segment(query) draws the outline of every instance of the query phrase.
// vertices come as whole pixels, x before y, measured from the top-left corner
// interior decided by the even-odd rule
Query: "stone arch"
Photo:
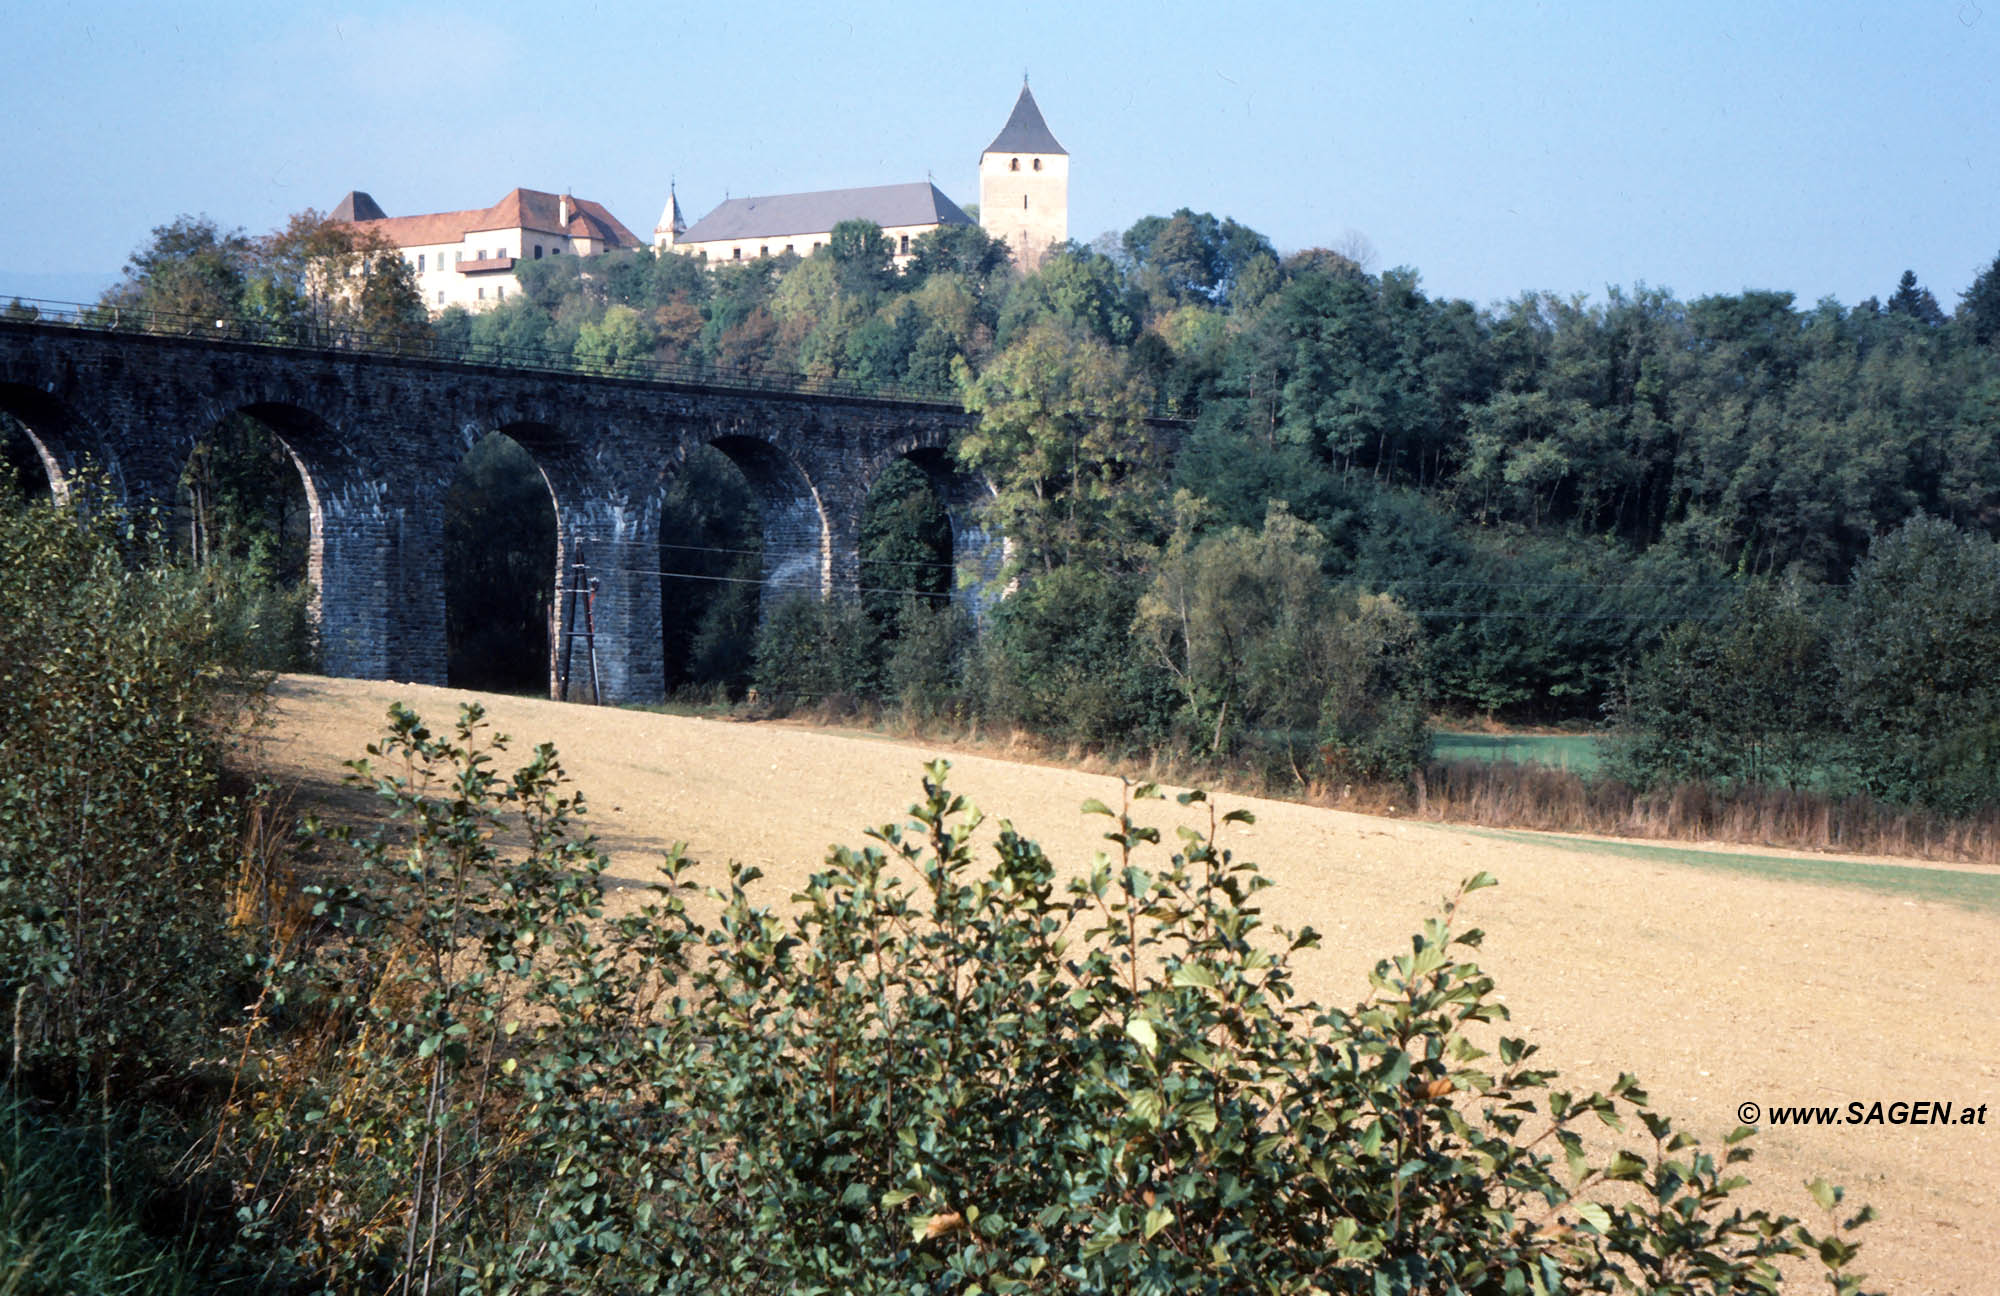
[[[252,396],[237,402],[218,402],[205,411],[213,417],[239,412],[262,423],[291,457],[304,483],[309,527],[307,562],[322,670],[334,676],[444,684],[444,647],[440,481],[434,454],[412,454],[410,445],[397,442],[393,423],[365,428],[336,423],[297,402]]]
[[[212,545],[231,537],[209,510],[208,489],[232,487],[244,511],[234,520],[267,525],[274,547],[267,555],[270,575],[283,583],[312,582],[312,550],[318,510],[318,486],[297,448],[329,434],[316,418],[288,407],[250,402],[240,408],[204,407],[184,425],[165,429],[154,454],[168,456],[171,462],[149,468],[147,493],[166,519],[176,547],[198,562],[209,559]]]
[[[650,436],[626,436],[618,428],[562,422],[533,408],[499,410],[497,416],[461,429],[467,448],[486,435],[501,433],[518,443],[534,461],[548,489],[555,515],[548,681],[551,697],[590,700],[591,667],[583,646],[568,639],[569,626],[593,629],[599,701],[620,703],[656,701],[664,695],[665,677],[661,637],[658,538],[663,471],[641,448],[651,443]],[[573,567],[580,562],[594,585],[594,594],[572,614]],[[565,691],[565,658],[571,662]]]
[[[943,502],[950,524],[954,572],[953,599],[966,607],[979,620],[1002,595],[1000,580],[1004,570],[1008,551],[1006,539],[985,521],[985,507],[995,496],[994,488],[983,476],[965,472],[954,463],[948,451],[941,446],[920,444],[901,448],[899,455],[923,471]]]
[[[708,443],[731,460],[749,483],[761,506],[763,541],[762,601],[766,609],[790,593],[807,593],[818,599],[855,584],[856,554],[836,552],[833,521],[815,483],[798,460],[764,439],[737,434],[708,437]]]
[[[86,429],[80,418],[62,402],[35,387],[14,383],[0,383],[0,413],[12,418],[26,437],[27,443],[46,478],[51,496],[60,503],[69,501],[79,472],[100,457],[98,439]]]

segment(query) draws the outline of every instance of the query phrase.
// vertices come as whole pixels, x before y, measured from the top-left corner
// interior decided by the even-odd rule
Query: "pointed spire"
[[[675,182],[670,178],[670,195],[654,233],[654,246],[659,247],[672,247],[687,228],[687,223],[678,205]]]
[[[991,153],[1057,154],[1066,156],[1067,152],[1050,132],[1028,87],[1024,73],[1024,83],[1020,95],[1006,124],[984,152]]]

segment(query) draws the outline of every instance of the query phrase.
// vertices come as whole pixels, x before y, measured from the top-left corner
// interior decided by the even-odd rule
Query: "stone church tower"
[[[1052,247],[1068,240],[1067,203],[1069,156],[1049,130],[1024,79],[1023,89],[1005,126],[983,153],[980,161],[979,220],[985,232],[1009,244],[1017,266],[1024,271],[1034,270]]]

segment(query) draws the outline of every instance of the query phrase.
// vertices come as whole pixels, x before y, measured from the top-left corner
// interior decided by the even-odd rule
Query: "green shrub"
[[[1961,531],[1944,520],[1919,516],[1875,541],[1850,582],[1834,654],[1838,664],[1841,722],[1862,789],[1885,799],[1965,815],[2000,804],[2000,544],[1987,536]]]
[[[0,501],[0,1009],[15,1026],[12,1057],[46,1090],[96,1097],[111,1087],[168,1081],[211,1049],[217,1027],[236,1007],[230,970],[240,966],[241,944],[227,927],[242,807],[223,788],[218,735],[254,691],[256,680],[240,671],[242,655],[259,641],[250,583],[224,561],[200,570],[145,560],[159,552],[87,486],[82,509]]]
[[[1176,702],[1171,679],[1147,659],[1131,629],[1143,581],[1094,567],[1072,565],[1037,574],[995,608],[980,663],[987,680],[987,714],[999,721],[1018,724],[1059,740],[1125,748],[1157,741],[1168,733]]]
[[[880,675],[875,626],[860,603],[853,600],[822,600],[801,594],[784,598],[767,614],[757,633],[755,679],[760,690],[781,705],[879,696]]]
[[[281,1249],[294,1279],[337,1290],[711,1292],[1728,1292],[1778,1288],[1777,1257],[1817,1254],[1840,1292],[1857,1292],[1842,1224],[1826,1236],[1732,1202],[1750,1129],[1712,1155],[1654,1111],[1633,1078],[1584,1097],[1557,1088],[1527,1042],[1495,1034],[1507,1012],[1470,956],[1481,936],[1456,921],[1471,878],[1346,1011],[1299,1001],[1288,957],[1317,938],[1263,927],[1254,899],[1269,880],[1216,844],[1220,820],[1196,792],[1179,798],[1200,820],[1168,855],[1157,831],[1101,804],[1112,849],[1065,883],[1043,851],[1002,823],[990,864],[973,862],[978,819],[931,765],[909,823],[878,828],[866,849],[836,848],[782,916],[750,901],[756,870],[733,867],[705,925],[690,917],[688,862],[671,856],[651,901],[616,921],[601,917],[604,858],[573,834],[581,808],[546,746],[510,780],[495,774],[476,708],[444,739],[396,707],[389,736],[355,771],[382,794],[392,830],[353,851],[351,882],[322,896],[334,937],[294,963],[275,963],[259,1045],[239,1128],[245,1218]],[[1579,1130],[1603,1124],[1630,1146],[1593,1160]],[[1838,1190],[1814,1187],[1831,1214]]]
[[[976,626],[963,605],[906,597],[896,616],[897,632],[883,667],[883,686],[887,699],[903,708],[905,714],[920,720],[966,719],[975,704],[974,687],[969,675],[976,651]]]

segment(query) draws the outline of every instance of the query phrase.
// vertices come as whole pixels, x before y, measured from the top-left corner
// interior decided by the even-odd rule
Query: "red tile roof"
[[[561,195],[516,187],[489,208],[351,222],[359,227],[377,231],[398,247],[408,247],[459,243],[470,233],[515,229],[600,240],[614,247],[635,248],[643,244],[598,202],[570,198],[570,218],[567,227],[559,220]]]

